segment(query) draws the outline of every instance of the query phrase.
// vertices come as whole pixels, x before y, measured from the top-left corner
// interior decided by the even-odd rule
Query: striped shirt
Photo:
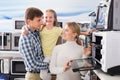
[[[23,56],[24,61],[26,69],[26,71],[33,71],[40,72],[40,70],[48,69],[48,63],[44,62],[43,61],[44,57],[41,49],[41,45],[40,40],[39,33],[36,29],[33,33],[27,26],[29,34],[27,35],[21,35],[20,39],[19,40],[19,50],[20,52]]]

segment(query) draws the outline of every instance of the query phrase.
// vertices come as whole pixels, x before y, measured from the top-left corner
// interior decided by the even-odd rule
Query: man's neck
[[[35,30],[36,29],[32,26],[28,26],[33,33]]]

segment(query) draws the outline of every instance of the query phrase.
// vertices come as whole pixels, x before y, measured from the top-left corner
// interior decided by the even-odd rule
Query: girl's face
[[[66,24],[64,31],[63,29],[63,33],[62,36],[64,40],[71,41],[75,40],[76,33],[73,32],[72,29],[70,29]]]
[[[52,12],[46,12],[45,17],[46,26],[47,25],[53,25],[55,20],[54,15]]]

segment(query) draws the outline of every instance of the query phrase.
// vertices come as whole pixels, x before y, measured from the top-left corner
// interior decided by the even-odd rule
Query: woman
[[[83,57],[84,49],[84,47],[80,45],[79,44],[80,27],[79,24],[78,24],[74,22],[71,22],[67,23],[64,30],[63,29],[63,33],[62,36],[65,41],[66,39],[66,42],[64,44],[58,45],[53,49],[53,51],[50,64],[50,71],[52,74],[56,74],[57,76],[57,80],[80,80],[80,74],[77,72],[74,73],[71,68],[69,64],[70,63],[69,61],[73,59],[79,59]]]

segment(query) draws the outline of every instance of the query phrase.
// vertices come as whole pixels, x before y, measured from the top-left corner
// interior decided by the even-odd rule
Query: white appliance
[[[93,32],[92,37],[92,43],[93,41],[92,46],[92,56],[99,61],[101,65],[101,69],[105,72],[112,75],[116,74],[120,74],[120,31],[104,31],[102,32]]]
[[[0,35],[0,50],[10,50],[11,48],[11,33],[5,32],[1,32]]]

